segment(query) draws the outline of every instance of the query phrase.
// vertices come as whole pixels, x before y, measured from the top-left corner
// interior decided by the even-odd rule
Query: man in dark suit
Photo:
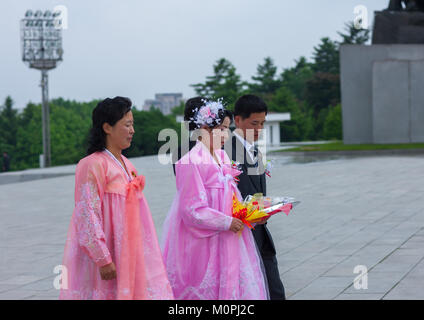
[[[264,101],[258,97],[253,95],[244,95],[238,99],[235,105],[234,118],[236,129],[226,143],[224,149],[232,160],[239,163],[243,172],[239,177],[238,188],[243,198],[256,193],[261,193],[266,196],[266,189],[265,170],[261,154],[254,143],[259,139],[260,132],[263,128],[267,111],[267,107]],[[270,293],[271,300],[285,300],[285,292],[284,287],[280,278],[276,256],[276,251],[272,237],[266,225],[267,221],[261,224],[257,224],[252,232],[263,261]]]

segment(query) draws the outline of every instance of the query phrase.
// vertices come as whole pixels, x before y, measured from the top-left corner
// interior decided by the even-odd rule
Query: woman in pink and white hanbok
[[[204,105],[193,111],[193,121],[202,129],[201,137],[194,147],[176,163],[176,181],[177,191],[164,225],[162,247],[164,260],[175,298],[189,300],[268,299],[268,292],[260,257],[257,251],[252,233],[240,220],[232,217],[232,195],[235,194],[241,201],[235,178],[240,172],[232,166],[228,157],[221,147],[228,137],[228,130],[231,120],[231,114],[226,111],[220,102],[204,101]]]
[[[149,207],[142,192],[145,184],[145,180],[126,157],[121,154],[122,150],[129,147],[134,133],[130,99],[117,97],[113,99],[106,99],[98,104],[93,113],[93,125],[88,155],[77,164],[75,179],[75,208],[72,216],[64,252],[60,299],[173,299],[173,294],[167,276]]]

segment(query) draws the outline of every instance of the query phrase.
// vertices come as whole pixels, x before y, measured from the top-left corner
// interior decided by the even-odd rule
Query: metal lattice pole
[[[42,119],[43,167],[51,166],[50,126],[50,116],[48,98],[48,70],[54,69],[62,59],[63,51],[62,47],[61,26],[62,24],[60,11],[52,12],[48,11],[42,12],[39,10],[34,13],[30,9],[25,13],[25,18],[21,20],[22,59],[30,67],[41,71],[42,104]]]
[[[42,102],[42,127],[43,147],[44,163],[44,167],[51,167],[51,155],[50,132],[50,116],[48,100],[48,75],[47,70],[42,70],[41,74]]]

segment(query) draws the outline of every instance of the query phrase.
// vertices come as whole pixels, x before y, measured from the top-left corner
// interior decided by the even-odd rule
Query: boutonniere
[[[272,158],[271,160],[267,160],[264,167],[265,167],[265,174],[269,177],[271,178],[271,171],[274,166],[274,161]]]
[[[238,175],[240,175],[243,171],[241,167],[241,164],[238,162],[232,160],[231,163],[231,167],[232,169],[240,172]],[[234,180],[236,183],[237,185],[240,180],[238,177],[239,176],[234,176]]]
[[[131,171],[131,174],[133,178],[136,178],[137,176],[137,174],[133,171]]]
[[[240,162],[237,162],[233,160],[231,162],[231,166],[232,168],[237,170],[242,171],[241,164]]]

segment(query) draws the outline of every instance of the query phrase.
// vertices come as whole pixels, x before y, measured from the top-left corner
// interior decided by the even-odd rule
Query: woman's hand
[[[101,279],[104,280],[112,280],[116,278],[116,269],[114,264],[113,262],[100,268]]]
[[[235,233],[236,233],[243,229],[243,223],[240,219],[236,218],[233,218],[231,225],[229,230],[234,232]]]

